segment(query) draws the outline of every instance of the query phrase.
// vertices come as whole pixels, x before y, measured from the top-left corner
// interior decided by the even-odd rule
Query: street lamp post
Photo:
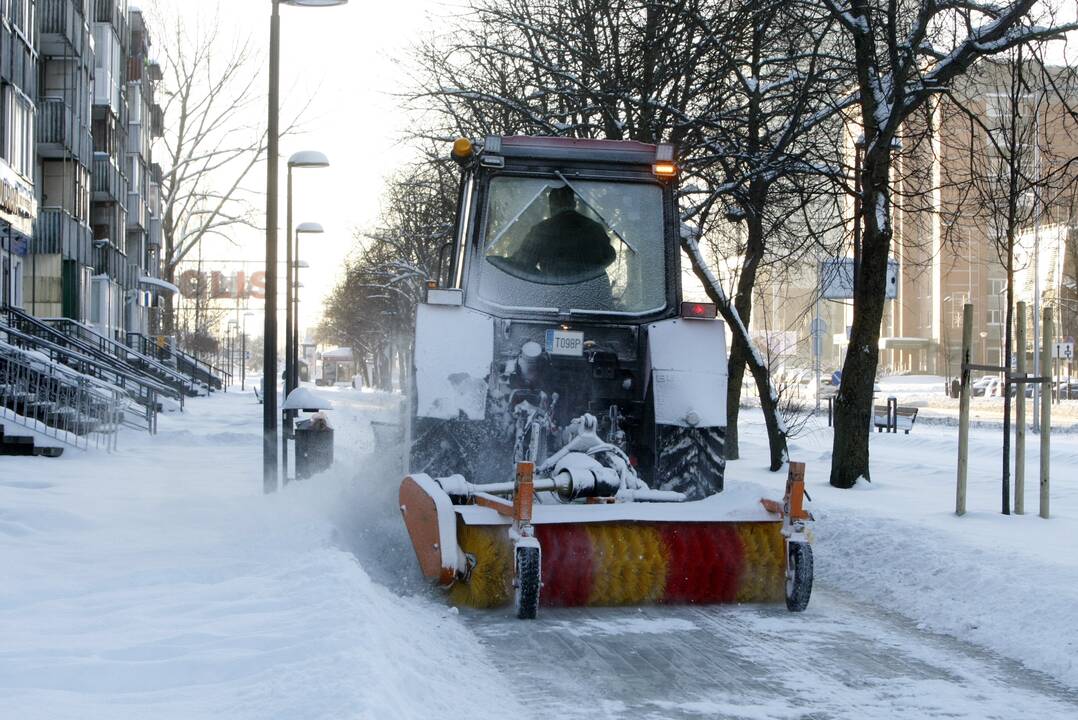
[[[228,363],[230,384],[234,383],[235,365],[235,348],[236,332],[238,329],[238,322],[234,319],[228,320],[228,345],[229,359]]]
[[[280,82],[280,5],[307,6],[331,6],[344,4],[348,0],[272,0],[269,54],[269,76],[267,142],[266,248],[265,277],[264,363],[263,378],[264,387],[263,410],[263,492],[275,492],[278,486],[277,437],[277,366],[276,359],[277,337],[276,303],[277,299],[276,271],[277,259],[279,118]]]
[[[246,331],[246,318],[255,316],[255,313],[248,311],[243,314],[242,325],[241,358],[242,356],[241,367],[241,391],[245,391],[245,376],[247,356],[246,343],[247,334]]]
[[[292,174],[294,168],[318,168],[327,167],[329,163],[325,155],[316,151],[301,151],[292,155],[287,163],[286,256],[286,308],[284,394],[286,398],[297,385],[296,381],[294,344],[296,319],[294,314],[295,276],[293,257],[295,242],[293,238],[292,220],[293,204],[293,185]],[[292,436],[292,424],[297,411],[285,410],[281,417],[282,436],[281,445],[282,468],[286,481],[288,476],[288,443]]]
[[[294,265],[294,248],[298,241],[298,233],[302,231],[297,229],[295,238],[293,238],[292,222],[292,172],[294,168],[328,168],[329,162],[325,154],[315,151],[301,151],[292,155],[288,161],[287,182],[287,228],[289,234],[286,249],[286,322],[285,357],[285,397],[298,386],[297,378],[295,344],[297,319],[294,313],[294,288],[296,277]],[[290,410],[287,414],[291,416]]]
[[[314,222],[305,222],[298,226],[295,233],[295,254],[293,272],[294,283],[293,296],[294,305],[292,330],[293,334],[291,345],[293,355],[291,364],[293,373],[292,382],[292,389],[298,387],[299,376],[298,365],[299,356],[298,327],[298,309],[299,305],[298,288],[298,271],[301,266],[299,258],[299,243],[300,235],[304,233],[311,234],[320,234],[325,231],[321,224]]]

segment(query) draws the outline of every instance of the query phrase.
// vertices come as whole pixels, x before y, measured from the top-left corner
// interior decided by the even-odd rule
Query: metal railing
[[[140,405],[147,409],[147,428],[153,433],[156,426],[156,415],[160,406],[159,396],[175,399],[182,403],[182,393],[175,389],[150,377],[143,371],[133,366],[124,359],[116,357],[80,339],[68,336],[38,319],[11,307],[5,307],[0,312],[0,334],[7,334],[13,344],[19,344],[26,349],[35,349],[43,352],[52,361],[64,364],[83,374],[97,379],[119,388]]]
[[[0,346],[0,415],[4,420],[28,428],[67,445],[83,449],[93,446],[111,451],[116,448],[118,429],[125,419],[125,399],[122,391],[76,373],[58,364],[46,361],[32,353],[3,342]]]
[[[153,356],[163,361],[172,361],[176,363],[177,370],[194,381],[203,384],[212,389],[221,389],[226,378],[231,385],[231,376],[228,372],[194,356],[177,347],[174,339],[167,336],[161,336],[165,340],[160,344],[156,338],[130,332],[127,335],[128,346],[138,349],[144,354]]]
[[[42,321],[59,330],[69,337],[77,339],[91,345],[104,352],[135,366],[178,391],[180,404],[182,411],[184,395],[195,395],[195,388],[191,380],[184,374],[160,362],[157,357],[108,337],[83,324],[68,318],[47,318]]]

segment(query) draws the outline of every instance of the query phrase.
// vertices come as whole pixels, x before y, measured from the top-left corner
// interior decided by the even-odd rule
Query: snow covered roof
[[[179,294],[179,288],[174,284],[157,278],[149,277],[151,276],[140,275],[139,280],[140,284],[153,286],[171,294]]]
[[[326,360],[340,362],[351,361],[353,357],[351,348],[339,348],[341,347],[321,353],[323,360]]]

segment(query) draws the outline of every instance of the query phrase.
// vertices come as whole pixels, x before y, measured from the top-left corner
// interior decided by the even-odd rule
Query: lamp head
[[[306,7],[328,7],[346,4],[348,0],[280,0],[281,4],[293,6]]]
[[[314,222],[304,222],[297,226],[296,233],[323,233],[324,231],[323,227],[320,223]]]
[[[328,167],[330,164],[326,155],[318,151],[307,150],[294,153],[288,160],[288,167],[313,168],[321,168]]]

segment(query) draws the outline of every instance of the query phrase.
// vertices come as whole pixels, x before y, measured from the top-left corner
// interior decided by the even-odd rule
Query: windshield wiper
[[[584,204],[587,207],[599,217],[611,232],[635,254],[637,253],[636,248],[624,238],[602,214],[595,206],[591,204],[575,186],[559,171],[555,170],[554,172],[557,177],[569,187],[572,191]]]
[[[540,195],[550,187],[550,183],[544,183],[528,202],[524,204],[521,208],[497,235],[491,241],[487,246],[487,250],[495,247],[504,234],[508,232],[515,224],[519,219],[532,205],[539,197]]]

